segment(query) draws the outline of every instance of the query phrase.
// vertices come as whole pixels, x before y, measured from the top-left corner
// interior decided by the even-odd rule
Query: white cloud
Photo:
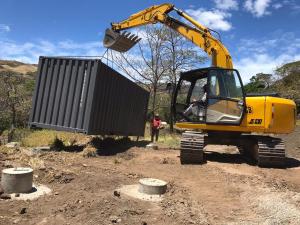
[[[0,24],[0,33],[4,33],[12,31],[11,30],[10,26],[9,26],[5,24]]]
[[[279,3],[277,3],[271,6],[275,9],[279,9],[283,7],[283,4]]]
[[[104,53],[105,49],[102,47],[102,43],[97,41],[93,42],[87,42],[81,43],[70,40],[63,41],[59,42],[52,42],[45,40],[41,40],[34,42],[28,42],[20,43],[12,41],[6,40],[0,40],[0,59],[7,59],[21,61],[27,63],[37,63],[39,56],[100,56]]]
[[[227,31],[231,29],[232,25],[227,19],[231,17],[231,14],[217,9],[210,10],[206,10],[202,8],[198,8],[200,9],[189,9],[185,11],[198,21],[203,24],[209,28],[217,30]]]
[[[295,13],[299,13],[300,11],[300,4],[293,3],[291,6],[291,7],[294,12]]]
[[[295,61],[300,60],[300,53],[297,55],[291,55],[283,54],[276,56],[275,56],[268,54],[257,54],[253,55],[250,57],[246,57],[242,58],[239,60],[237,60],[234,67],[239,71],[241,76],[244,83],[244,84],[248,83],[250,78],[255,75],[262,72],[262,73],[266,73],[273,74],[275,69],[286,63]]]
[[[265,15],[269,15],[271,13],[266,9],[270,6],[271,0],[246,0],[244,6],[246,10],[250,12],[256,17],[261,17]]]
[[[278,33],[274,34],[275,38],[263,39],[244,39],[240,41],[237,51],[234,55],[234,67],[239,70],[242,77],[244,83],[249,82],[250,78],[260,72],[267,73],[273,73],[276,68],[286,63],[298,60],[300,60],[300,38],[296,37],[294,33],[286,33],[278,36],[281,32],[276,32]]]
[[[223,10],[237,10],[238,8],[238,1],[236,0],[214,0],[216,7],[217,8]]]
[[[292,14],[298,14],[300,11],[300,7],[299,0],[285,0],[283,1],[279,1],[274,3],[272,6],[274,9],[278,9],[284,7],[284,6],[288,7],[291,11]]]

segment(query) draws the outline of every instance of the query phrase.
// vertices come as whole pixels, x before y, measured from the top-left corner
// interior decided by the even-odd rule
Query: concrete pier
[[[10,168],[2,170],[1,184],[3,189],[5,193],[27,193],[31,191],[32,191],[33,179],[33,170],[30,168],[17,167],[19,168]]]

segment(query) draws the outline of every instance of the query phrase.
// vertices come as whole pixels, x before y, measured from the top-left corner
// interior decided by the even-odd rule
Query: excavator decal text
[[[254,113],[253,112],[252,106],[247,106],[246,109],[246,113],[250,114]]]
[[[262,121],[264,120],[260,119],[251,119],[249,123],[250,124],[262,124]]]

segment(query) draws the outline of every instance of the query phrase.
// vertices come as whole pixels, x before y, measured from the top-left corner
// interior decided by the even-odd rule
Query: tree
[[[32,86],[33,81],[29,79],[26,80],[23,75],[21,75],[11,72],[1,72],[0,77],[0,109],[1,107],[0,123],[2,123],[2,129],[7,128],[9,124],[11,128],[12,127],[20,126],[26,126],[27,121],[29,113],[31,103],[31,99],[33,84]]]
[[[250,82],[244,86],[246,93],[260,93],[269,88],[272,84],[273,83],[272,76],[271,74],[258,73],[250,78]]]
[[[161,27],[153,26],[147,26],[144,28],[139,30],[139,34],[143,39],[138,45],[138,49],[132,53],[119,53],[115,52],[112,56],[113,60],[120,69],[124,72],[132,79],[136,82],[141,83],[144,87],[150,91],[151,99],[151,110],[153,114],[157,109],[157,93],[159,89],[163,84],[162,82],[165,77],[167,69],[164,64],[163,59],[163,54],[165,38],[166,38],[165,29],[161,29]]]
[[[133,53],[128,53],[124,54],[118,53],[114,53],[112,57],[118,67],[136,82],[140,83],[150,91],[151,96],[150,109],[152,113],[156,112],[160,106],[160,102],[168,102],[168,113],[171,114],[170,110],[170,106],[173,90],[178,81],[180,72],[194,68],[197,68],[200,64],[204,62],[206,58],[200,55],[193,44],[185,39],[184,37],[169,28],[162,25],[150,25],[138,30],[138,34],[142,37],[142,41],[138,44],[138,48],[133,49]],[[172,88],[169,91],[169,96],[167,101],[165,96],[168,96],[165,89],[168,82]],[[173,128],[173,123],[172,116],[169,116],[171,127],[171,131]],[[158,92],[161,98],[157,99]]]

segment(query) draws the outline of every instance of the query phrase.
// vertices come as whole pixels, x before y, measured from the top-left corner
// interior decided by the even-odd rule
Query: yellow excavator
[[[239,72],[233,68],[232,60],[228,51],[221,41],[212,34],[212,30],[202,25],[188,15],[171,4],[162,4],[150,7],[131,16],[127,19],[118,23],[112,23],[111,28],[107,29],[103,42],[105,47],[121,52],[127,51],[140,41],[139,37],[124,30],[135,27],[150,24],[161,23],[174,30],[205,51],[212,59],[212,66],[182,73],[176,88],[172,102],[172,107],[177,127],[186,130],[182,135],[180,150],[180,159],[182,164],[199,163],[204,162],[203,151],[204,147],[209,144],[220,145],[236,145],[241,153],[254,159],[259,166],[267,166],[276,167],[285,165],[285,146],[282,140],[274,135],[291,133],[296,127],[296,104],[291,100],[280,98],[275,94],[258,95],[260,94],[246,95]],[[173,10],[183,19],[178,20],[170,15]]]

